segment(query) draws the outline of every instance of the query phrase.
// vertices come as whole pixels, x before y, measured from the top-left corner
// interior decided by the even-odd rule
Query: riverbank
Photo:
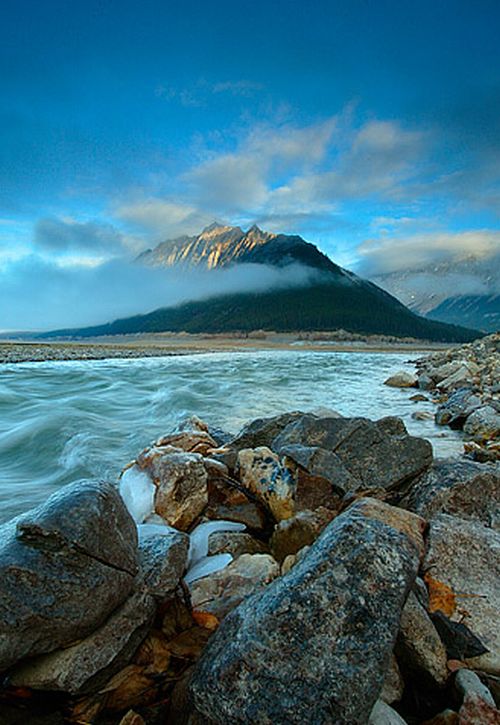
[[[341,332],[331,333],[277,333],[257,331],[246,336],[230,335],[200,335],[163,333],[92,338],[84,340],[0,340],[0,364],[50,361],[119,359],[149,357],[159,357],[216,352],[241,352],[263,350],[288,350],[358,352],[438,352],[450,348],[450,344],[381,336],[350,335]]]

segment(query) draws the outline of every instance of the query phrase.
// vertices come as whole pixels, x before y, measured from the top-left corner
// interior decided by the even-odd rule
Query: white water
[[[430,438],[437,455],[449,455],[461,451],[460,434],[435,426],[432,421],[413,421],[410,414],[416,410],[434,410],[432,403],[412,403],[409,398],[413,391],[394,389],[381,384],[388,375],[400,369],[413,370],[406,353],[365,353],[282,351],[244,353],[218,353],[175,357],[119,360],[28,363],[0,366],[0,521],[5,520],[38,504],[61,485],[93,476],[116,481],[121,470],[144,446],[168,431],[184,416],[195,414],[215,426],[234,432],[251,419],[297,409],[305,411],[329,406],[348,416],[361,415],[375,419],[388,415],[400,415],[412,433]]]

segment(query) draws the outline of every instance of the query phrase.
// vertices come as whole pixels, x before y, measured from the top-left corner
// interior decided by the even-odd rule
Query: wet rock
[[[235,558],[243,554],[269,553],[269,549],[268,545],[261,541],[244,532],[217,532],[210,535],[209,540],[209,549],[208,554],[213,555],[223,553],[229,553]]]
[[[416,411],[412,413],[411,417],[416,420],[422,421],[427,420],[432,420],[433,418],[433,414],[428,411]]]
[[[481,405],[481,398],[470,390],[469,387],[464,389],[459,389],[452,393],[447,400],[439,405],[435,414],[435,421],[437,425],[448,425],[453,428],[458,429],[462,428],[468,415],[469,415]]]
[[[194,609],[213,614],[219,619],[223,618],[248,596],[262,589],[280,574],[279,564],[268,554],[242,554],[222,570],[194,582],[190,586],[192,604]]]
[[[400,371],[387,378],[384,382],[384,384],[391,387],[406,388],[417,387],[417,377],[415,374],[404,371]]]
[[[416,395],[412,395],[409,399],[413,402],[428,402],[429,398],[426,396],[422,394],[414,394]]]
[[[269,509],[277,522],[292,516],[294,512],[294,504],[295,482],[290,470],[282,465],[278,456],[265,446],[254,449],[243,449],[238,452],[238,467],[240,479],[243,486],[256,495],[263,504]]]
[[[486,525],[496,529],[500,529],[500,474],[496,466],[487,466],[472,462],[455,460],[438,460],[418,481],[402,504],[411,510],[428,519],[439,513],[446,513],[479,521]]]
[[[459,717],[458,721],[459,725],[498,725],[500,722],[500,712],[496,707],[495,702],[489,690],[481,681],[477,675],[469,670],[463,669],[457,673],[455,681],[455,687],[457,691],[463,698],[461,707],[458,713]]]
[[[136,527],[116,489],[108,483],[86,482],[65,487],[50,497],[45,504],[0,527],[0,671],[24,657],[54,650],[90,633],[102,624],[111,612],[123,602],[130,592],[138,568]]]
[[[421,374],[418,378],[418,388],[424,390],[431,390],[435,388],[435,384],[433,380],[430,376],[425,374]]]
[[[247,424],[229,444],[232,449],[238,451],[246,448],[271,447],[271,443],[288,424],[298,419],[305,414],[297,411],[268,418],[262,418],[256,419]]]
[[[428,441],[408,435],[403,423],[399,419],[389,418],[376,422],[363,418],[321,419],[305,415],[296,421],[289,424],[273,442],[272,448],[279,451],[290,445],[302,445],[321,448],[334,453],[342,462],[347,470],[358,482],[357,488],[362,489],[378,488],[391,489],[398,488],[409,482],[429,467],[432,462],[432,447]]]
[[[295,554],[305,546],[312,544],[318,537],[323,528],[328,524],[332,517],[320,512],[305,511],[301,511],[294,516],[277,524],[270,541],[271,550],[274,557],[281,564],[289,554]]]
[[[442,687],[446,682],[448,677],[447,660],[447,654],[439,635],[427,613],[418,600],[414,592],[410,592],[402,613],[396,649],[399,661],[406,666],[409,671],[422,678],[422,681]]]
[[[495,408],[490,405],[486,405],[472,412],[467,419],[463,428],[465,434],[477,441],[491,440],[500,435],[500,415]]]
[[[378,700],[375,704],[373,708],[368,721],[368,725],[406,725],[406,721],[402,719],[400,715],[392,708],[382,700]]]
[[[500,673],[500,633],[498,626],[500,615],[500,591],[497,584],[500,579],[500,534],[477,522],[445,514],[440,514],[431,519],[428,537],[428,550],[424,564],[424,569],[431,572],[434,578],[450,587],[456,592],[467,595],[465,607],[468,614],[466,621],[468,627],[490,651],[471,660],[471,667],[495,674]]]
[[[357,502],[330,524],[289,573],[273,582],[263,591],[247,599],[227,617],[212,637],[197,666],[190,684],[191,697],[198,713],[221,724],[262,722],[283,723],[326,722],[365,724],[379,695],[398,628],[401,611],[408,591],[415,577],[423,547],[421,518],[374,500],[363,499]]]
[[[169,446],[152,449],[138,457],[137,463],[140,467],[148,472],[157,488],[154,501],[155,510],[169,525],[182,530],[187,530],[204,509],[208,502],[207,475],[202,456],[197,453],[187,453],[174,450]]]

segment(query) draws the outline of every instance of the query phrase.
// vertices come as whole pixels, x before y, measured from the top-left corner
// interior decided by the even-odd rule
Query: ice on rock
[[[197,580],[207,576],[224,568],[233,560],[232,554],[224,553],[211,556],[206,556],[200,559],[193,565],[192,564],[184,578],[186,584],[189,584]]]
[[[156,488],[148,474],[143,471],[135,464],[123,472],[120,480],[119,489],[120,494],[128,510],[137,525],[141,523],[154,511],[154,500]]]
[[[216,520],[199,524],[190,534],[190,542],[188,558],[188,566],[195,565],[198,561],[207,557],[209,548],[209,537],[212,533],[219,532],[236,532],[245,530],[245,525],[241,523],[222,520]]]

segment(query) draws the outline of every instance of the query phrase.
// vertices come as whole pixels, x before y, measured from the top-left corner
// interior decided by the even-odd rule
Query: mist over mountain
[[[258,329],[285,331],[345,329],[354,332],[408,336],[438,340],[471,340],[478,334],[464,328],[428,321],[410,311],[400,302],[381,288],[334,263],[314,245],[295,235],[271,234],[254,226],[245,232],[240,227],[212,224],[196,236],[184,236],[164,242],[140,255],[135,262],[147,269],[162,269],[182,275],[203,271],[205,275],[237,275],[247,269],[278,272],[277,279],[266,290],[256,284],[254,291],[246,285],[236,292],[227,286],[210,295],[193,295],[192,299],[176,306],[164,306],[150,313],[117,320],[111,323],[77,330],[60,330],[54,334],[87,336],[146,332],[181,331],[204,333],[247,331]]]

